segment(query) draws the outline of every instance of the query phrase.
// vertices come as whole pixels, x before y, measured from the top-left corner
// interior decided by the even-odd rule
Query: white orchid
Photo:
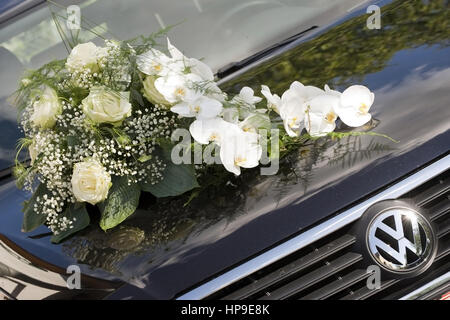
[[[272,94],[269,87],[265,85],[261,85],[261,92],[265,97],[267,101],[267,108],[273,110],[277,113],[279,114],[280,113],[281,99],[277,94]]]
[[[331,89],[327,84],[325,84],[324,89],[324,91],[328,94],[330,94],[335,96],[339,98],[340,98],[341,94],[341,92]]]
[[[220,159],[226,170],[235,174],[235,175],[239,175],[241,171],[240,167],[247,168],[252,168],[258,166],[262,153],[262,148],[259,143],[257,134],[243,131],[235,125],[231,125],[234,127],[229,132],[228,130],[220,148]]]
[[[199,84],[201,89],[203,89],[203,93],[207,96],[209,97],[217,100],[223,102],[225,101],[227,97],[226,93],[222,92],[222,91],[216,83],[212,81],[204,81],[200,83]]]
[[[363,125],[368,122],[371,118],[371,114],[369,112],[374,100],[374,94],[367,87],[359,85],[355,85],[348,88],[343,92],[340,97],[340,104],[336,107],[336,112],[342,121],[347,125],[351,127],[357,127]]]
[[[189,101],[184,101],[177,104],[171,108],[171,111],[180,115],[184,117],[196,117],[200,119],[214,118],[220,114],[222,110],[222,103],[214,99],[209,98],[205,96],[199,96]]]
[[[204,119],[203,120],[197,119],[191,124],[189,129],[191,134],[195,141],[201,144],[209,144],[210,142],[214,142],[220,146],[224,138],[229,131],[234,129],[238,126],[233,125],[233,124],[226,121],[219,117],[214,117],[216,118]]]
[[[257,128],[252,120],[255,116],[256,115],[251,115],[246,118],[241,122],[238,124],[239,128],[246,132],[256,133],[257,132]]]
[[[334,131],[336,126],[335,122],[337,118],[337,114],[335,113],[335,109],[339,104],[339,98],[332,94],[323,94],[313,98],[307,103],[305,121],[305,127],[309,134],[316,137],[323,136],[330,132]]]
[[[301,83],[298,81],[294,81],[289,88],[293,90],[305,100],[303,101],[308,101],[315,97],[324,93],[324,91],[317,87],[313,86],[306,86]]]
[[[231,107],[223,109],[222,114],[223,119],[228,122],[236,124],[239,122],[239,113],[238,108],[234,107]]]
[[[189,72],[195,74],[199,76],[204,80],[209,81],[214,81],[214,75],[211,69],[208,65],[197,59],[193,58],[189,58],[183,55],[183,53],[170,43],[170,41],[167,37],[167,44],[169,52],[173,60],[177,62],[181,62]]]
[[[271,126],[270,117],[266,114],[256,112],[256,113],[252,114],[245,118],[242,122],[238,123],[238,125],[244,132],[248,132],[257,133],[258,129],[263,129],[270,130]]]
[[[160,51],[152,48],[146,52],[136,57],[136,63],[139,70],[143,73],[147,75],[156,76],[167,76],[170,72],[177,73],[182,73],[184,70],[184,65],[180,62],[175,61],[175,60],[170,58],[166,55]]]
[[[305,86],[298,81],[294,81],[288,90],[284,92],[281,98],[280,115],[283,121],[285,129],[289,136],[296,137],[301,130],[305,116],[306,107],[306,103],[315,97],[324,93],[324,91],[316,87],[310,86]]]
[[[157,78],[154,83],[154,86],[169,103],[176,103],[182,101],[188,101],[193,99],[197,95],[196,91],[193,87],[195,82],[201,81],[200,76],[193,74],[189,74],[183,75],[174,73],[170,73],[166,76]]]
[[[289,136],[293,137],[297,136],[297,133],[302,125],[305,114],[305,100],[302,94],[302,92],[296,85],[292,84],[288,90],[284,92],[281,98],[280,115],[283,121],[285,130]]]
[[[262,98],[255,96],[254,95],[254,90],[251,88],[246,86],[241,89],[239,94],[234,97],[233,96],[232,102],[237,103],[242,103],[253,106],[262,100]]]

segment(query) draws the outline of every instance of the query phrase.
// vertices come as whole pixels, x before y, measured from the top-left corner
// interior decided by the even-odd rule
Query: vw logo
[[[370,253],[376,262],[382,267],[390,272],[401,273],[410,272],[419,268],[429,263],[432,258],[434,253],[435,239],[431,225],[426,218],[419,213],[412,209],[407,207],[396,207],[386,209],[374,217],[368,227],[366,243]]]

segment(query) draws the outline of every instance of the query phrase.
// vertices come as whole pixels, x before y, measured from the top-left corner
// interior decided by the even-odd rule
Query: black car
[[[21,204],[30,195],[16,188],[11,172],[15,142],[21,135],[15,121],[15,113],[6,98],[13,92],[22,71],[64,55],[64,49],[53,26],[47,5],[41,1],[8,1],[0,6],[0,84],[2,136],[0,152],[0,296],[9,299],[336,299],[446,299],[450,290],[450,26],[449,1],[334,1],[222,1],[149,1],[136,1],[125,4],[119,1],[62,1],[63,5],[78,4],[88,17],[120,37],[128,38],[186,19],[185,23],[173,29],[173,38],[193,56],[205,55],[205,61],[212,66],[222,88],[230,92],[239,92],[242,86],[268,85],[274,92],[283,92],[294,79],[317,87],[326,84],[341,89],[360,82],[376,94],[372,121],[357,130],[384,134],[393,139],[367,134],[355,135],[336,140],[326,138],[313,140],[283,159],[277,174],[269,176],[246,174],[217,191],[203,195],[186,208],[176,198],[156,207],[150,199],[143,198],[136,213],[115,230],[105,233],[96,226],[91,226],[60,244],[52,244],[46,226],[27,234],[21,232]],[[77,270],[81,271],[81,289],[68,289],[68,280]],[[372,18],[379,11],[379,27],[371,25]]]

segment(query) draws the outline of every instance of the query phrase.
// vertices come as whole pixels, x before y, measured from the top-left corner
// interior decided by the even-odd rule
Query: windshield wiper
[[[232,62],[225,66],[219,69],[216,74],[219,79],[221,79],[249,65],[263,58],[268,56],[272,53],[287,45],[292,43],[302,37],[307,33],[314,29],[315,29],[319,26],[313,26],[303,31],[283,40],[279,42],[240,61]]]

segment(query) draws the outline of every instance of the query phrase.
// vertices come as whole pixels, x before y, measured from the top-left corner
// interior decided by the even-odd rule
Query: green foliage
[[[60,218],[67,218],[68,220],[73,222],[70,228],[58,233],[57,235],[53,235],[51,239],[52,243],[58,243],[62,240],[75,233],[85,228],[90,224],[90,220],[89,215],[84,204],[79,203],[75,203],[67,207],[64,212],[59,215]]]
[[[192,165],[182,164],[176,165],[171,161],[167,161],[165,170],[163,172],[163,180],[155,184],[145,183],[140,184],[142,190],[151,193],[155,196],[159,198],[164,197],[177,196],[182,194],[195,188],[200,187],[197,181],[194,167]]]
[[[327,134],[327,135],[333,139],[341,139],[345,137],[352,136],[361,136],[365,135],[381,137],[389,140],[395,143],[396,143],[400,142],[396,140],[389,136],[385,134],[378,133],[371,131],[367,132],[359,131],[351,131],[347,132],[331,132]]]
[[[107,198],[100,206],[101,212],[100,227],[105,231],[118,225],[128,217],[135,212],[139,202],[140,193],[140,189],[138,185],[134,183],[129,184],[128,178],[124,176],[125,177],[117,177],[113,178],[112,185]]]
[[[35,205],[37,205],[37,200],[38,198],[42,199],[44,195],[50,194],[50,193],[42,182],[37,188],[30,199],[30,200],[24,202],[23,211],[24,215],[22,227],[22,232],[29,232],[34,230],[46,222],[46,215],[40,213],[38,209],[35,208]]]
[[[16,184],[17,188],[22,189],[24,186],[25,181],[28,176],[30,172],[30,168],[25,167],[22,163],[18,162],[14,167],[13,169],[13,173],[14,177],[16,180]]]

